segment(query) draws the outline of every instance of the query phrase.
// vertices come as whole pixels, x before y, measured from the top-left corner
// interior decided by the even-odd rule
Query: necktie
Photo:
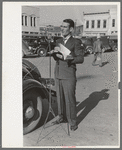
[[[63,39],[64,46],[66,44],[66,40],[68,39],[64,38]]]

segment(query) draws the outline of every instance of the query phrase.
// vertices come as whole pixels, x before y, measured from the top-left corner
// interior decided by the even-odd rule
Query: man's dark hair
[[[71,19],[66,19],[62,21],[68,23],[69,23],[69,27],[73,27],[74,29],[74,21]]]

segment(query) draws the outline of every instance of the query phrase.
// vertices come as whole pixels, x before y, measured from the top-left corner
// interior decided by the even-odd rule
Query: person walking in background
[[[56,43],[57,46],[61,44],[64,45],[65,45],[66,48],[70,50],[70,56],[69,54],[65,61],[64,58],[60,53],[55,53],[55,51],[52,55],[56,61],[55,71],[56,89],[57,94],[58,110],[58,119],[54,122],[56,123],[60,123],[66,120],[67,120],[70,125],[70,129],[73,131],[75,131],[78,127],[76,119],[76,99],[75,95],[76,85],[76,64],[80,64],[84,62],[84,58],[83,51],[81,45],[82,43],[80,39],[76,39],[71,36],[72,32],[74,29],[74,21],[70,19],[65,19],[62,24],[61,29],[63,37],[57,40]]]
[[[92,65],[95,66],[96,64],[95,63],[97,59],[99,62],[99,66],[102,67],[102,55],[103,43],[102,43],[100,35],[98,33],[97,38],[97,39],[93,44],[93,49],[94,57]]]

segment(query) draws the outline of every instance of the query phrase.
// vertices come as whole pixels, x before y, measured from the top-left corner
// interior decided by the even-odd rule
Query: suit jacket
[[[66,43],[65,46],[67,48],[71,51],[71,55],[72,55],[74,59],[72,60],[62,60],[57,57],[56,58],[56,54],[53,54],[53,56],[56,61],[55,72],[54,71],[55,77],[56,78],[61,79],[65,79],[76,78],[76,64],[80,64],[83,63],[84,59],[84,55],[83,50],[81,46],[82,42],[81,44],[81,40],[77,39],[76,39],[71,36]],[[57,40],[56,43],[58,46],[58,42],[59,43],[63,44],[63,38],[61,38]]]
[[[93,51],[96,52],[102,52],[103,45],[102,41],[95,41],[93,45]]]

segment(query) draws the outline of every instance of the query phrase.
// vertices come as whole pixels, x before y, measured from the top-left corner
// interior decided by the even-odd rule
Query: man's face
[[[71,28],[69,27],[69,23],[63,22],[61,27],[62,35],[65,37],[71,33]]]

